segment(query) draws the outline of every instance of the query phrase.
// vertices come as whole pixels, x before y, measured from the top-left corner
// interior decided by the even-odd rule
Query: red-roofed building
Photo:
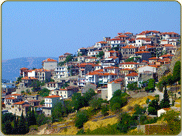
[[[112,73],[107,73],[100,71],[92,71],[94,72],[90,72],[86,75],[85,80],[86,78],[86,82],[92,83],[97,85],[100,84],[107,84],[108,81],[112,81],[116,78],[118,74]]]
[[[45,97],[44,98],[44,102],[45,104],[42,110],[45,115],[46,116],[50,116],[51,114],[51,110],[55,105],[61,101],[60,97],[61,99],[61,97],[57,95],[53,95]]]
[[[54,70],[57,66],[57,60],[51,59],[52,58],[48,58],[42,62],[43,68],[43,69],[50,70]]]
[[[151,38],[147,38],[141,37],[140,38],[136,38],[135,41],[135,45],[136,47],[140,47],[144,45],[152,45],[153,43],[151,40]]]
[[[134,53],[138,51],[138,48],[132,45],[127,45],[123,47],[122,46],[121,51],[122,59],[126,59],[133,55],[134,55]]]
[[[177,33],[173,32],[165,32],[161,33],[160,37],[161,35],[161,39],[165,39],[166,40],[170,38],[170,37],[174,37],[179,38],[181,36]]]
[[[129,69],[136,70],[137,66],[138,63],[134,62],[124,62],[119,64],[119,68],[124,69]]]
[[[88,50],[86,48],[82,47],[83,48],[79,48],[77,52],[78,56],[83,55],[81,56],[87,55]]]
[[[108,45],[106,41],[99,41],[101,42],[97,42],[94,46],[95,48],[99,49],[103,47]]]
[[[20,76],[23,77],[28,76],[28,70],[30,69],[24,67],[20,69]]]
[[[147,51],[138,51],[137,53],[136,51],[134,57],[140,57],[141,59],[139,60],[143,61],[144,60],[149,61],[149,58],[151,58],[151,52]]]
[[[134,82],[138,82],[138,73],[132,72],[134,73],[127,74],[125,77],[125,85],[127,88],[127,85],[133,83]]]
[[[111,57],[112,56],[119,57],[119,55],[117,51],[106,51],[104,57],[107,58]]]
[[[169,54],[173,54],[174,55],[176,53],[177,47],[171,44],[166,44],[162,45],[163,50],[162,48],[162,50]]]

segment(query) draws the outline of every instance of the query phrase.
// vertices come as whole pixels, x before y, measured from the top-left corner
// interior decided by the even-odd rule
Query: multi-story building
[[[132,72],[134,73],[131,73],[127,75],[126,74],[125,81],[125,87],[127,87],[127,85],[133,83],[134,82],[138,82],[138,73]]]
[[[52,95],[50,96],[44,97],[44,107],[42,107],[42,110],[45,115],[46,116],[50,116],[51,114],[51,110],[57,103],[61,101],[60,98],[60,96],[56,95]]]
[[[47,59],[42,62],[43,68],[43,69],[48,70],[54,70],[57,66],[57,60],[51,59],[49,58]]]
[[[55,78],[59,78],[57,79],[70,76],[70,74],[68,70],[68,66],[66,65],[64,66],[60,66],[56,67],[54,71],[55,73]]]
[[[129,57],[134,55],[136,51],[137,53],[138,49],[139,48],[132,46],[134,45],[128,45],[126,46],[121,48],[121,51],[122,59],[126,59],[129,58]]]

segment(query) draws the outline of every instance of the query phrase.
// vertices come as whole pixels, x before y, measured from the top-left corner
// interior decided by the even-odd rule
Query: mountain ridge
[[[42,68],[42,61],[48,58],[51,58],[57,60],[59,59],[55,57],[22,57],[20,58],[10,59],[6,60],[2,60],[2,79],[13,80],[14,82],[19,75],[20,68],[25,67],[30,69],[35,68]]]

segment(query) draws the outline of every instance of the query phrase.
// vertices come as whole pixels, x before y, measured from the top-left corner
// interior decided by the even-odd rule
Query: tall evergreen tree
[[[13,134],[19,134],[17,133],[18,131],[18,120],[16,116],[15,117],[13,123],[14,123]]]
[[[32,110],[32,116],[31,121],[32,119],[32,124],[30,125],[36,125],[36,120],[34,111],[34,107]]]
[[[28,131],[28,124],[26,120],[23,115],[23,112],[22,112],[19,123],[18,124],[19,129],[17,130],[19,130],[18,134],[24,134],[28,133],[29,129]]]
[[[5,132],[4,130],[5,134],[12,134],[13,130],[13,128],[9,119],[5,124]]]
[[[164,98],[161,100],[160,105],[161,108],[166,108],[170,107],[170,106],[169,102],[170,104],[169,97],[169,96],[167,92],[167,89],[165,89],[164,92]]]

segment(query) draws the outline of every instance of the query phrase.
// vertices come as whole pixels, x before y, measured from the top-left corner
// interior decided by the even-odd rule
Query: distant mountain
[[[42,61],[48,58],[50,58],[48,57],[22,57],[24,58],[19,58],[7,60],[2,60],[2,79],[11,80],[15,81],[17,76],[19,76],[20,68],[25,67],[30,69],[35,68],[42,68]],[[50,57],[51,58],[56,60],[58,59],[54,57]]]

